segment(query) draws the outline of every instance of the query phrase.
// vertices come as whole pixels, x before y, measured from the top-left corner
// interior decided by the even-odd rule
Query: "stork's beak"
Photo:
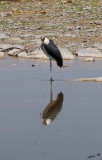
[[[45,37],[43,37],[45,36],[41,37],[41,41],[44,42]]]

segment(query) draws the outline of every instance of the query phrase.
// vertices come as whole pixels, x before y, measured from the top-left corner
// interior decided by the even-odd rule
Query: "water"
[[[102,154],[102,95],[101,97],[102,89],[102,83],[88,82],[81,82],[63,81],[66,80],[70,80],[76,78],[102,76],[102,61],[97,61],[94,63],[84,63],[83,60],[67,61],[63,63],[69,67],[65,68],[59,69],[54,62],[53,65],[53,79],[56,79],[51,84],[49,80],[50,76],[49,69],[49,62],[47,61],[28,60],[8,58],[0,61],[0,160],[29,160],[50,160],[54,159],[59,160],[67,160],[65,159],[74,160],[86,160],[88,156],[100,153]],[[96,156],[94,159],[100,160],[102,157]],[[35,67],[32,67],[32,64],[35,64]]]

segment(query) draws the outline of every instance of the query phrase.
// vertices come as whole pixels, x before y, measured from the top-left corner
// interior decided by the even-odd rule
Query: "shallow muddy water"
[[[82,60],[68,61],[63,62],[69,67],[59,69],[54,62],[53,65],[53,80],[52,85],[49,80],[50,76],[49,69],[49,61],[26,60],[13,58],[8,58],[0,61],[0,159],[3,160],[47,160],[67,160],[65,159],[74,160],[85,160],[91,155],[97,155],[97,153],[102,154],[102,94],[102,83],[90,82],[82,82],[64,81],[69,80],[76,78],[102,76],[102,61],[97,61],[94,63],[86,63]],[[93,158],[96,159],[102,159],[101,155]],[[34,67],[31,65],[34,64]]]

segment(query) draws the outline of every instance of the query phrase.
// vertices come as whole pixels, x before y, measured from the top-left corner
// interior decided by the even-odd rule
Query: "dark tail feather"
[[[62,57],[58,62],[57,60],[57,65],[61,68],[63,66],[63,62]]]

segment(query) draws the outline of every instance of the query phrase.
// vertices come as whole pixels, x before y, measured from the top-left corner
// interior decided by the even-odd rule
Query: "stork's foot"
[[[50,81],[50,82],[54,81],[51,76]]]

